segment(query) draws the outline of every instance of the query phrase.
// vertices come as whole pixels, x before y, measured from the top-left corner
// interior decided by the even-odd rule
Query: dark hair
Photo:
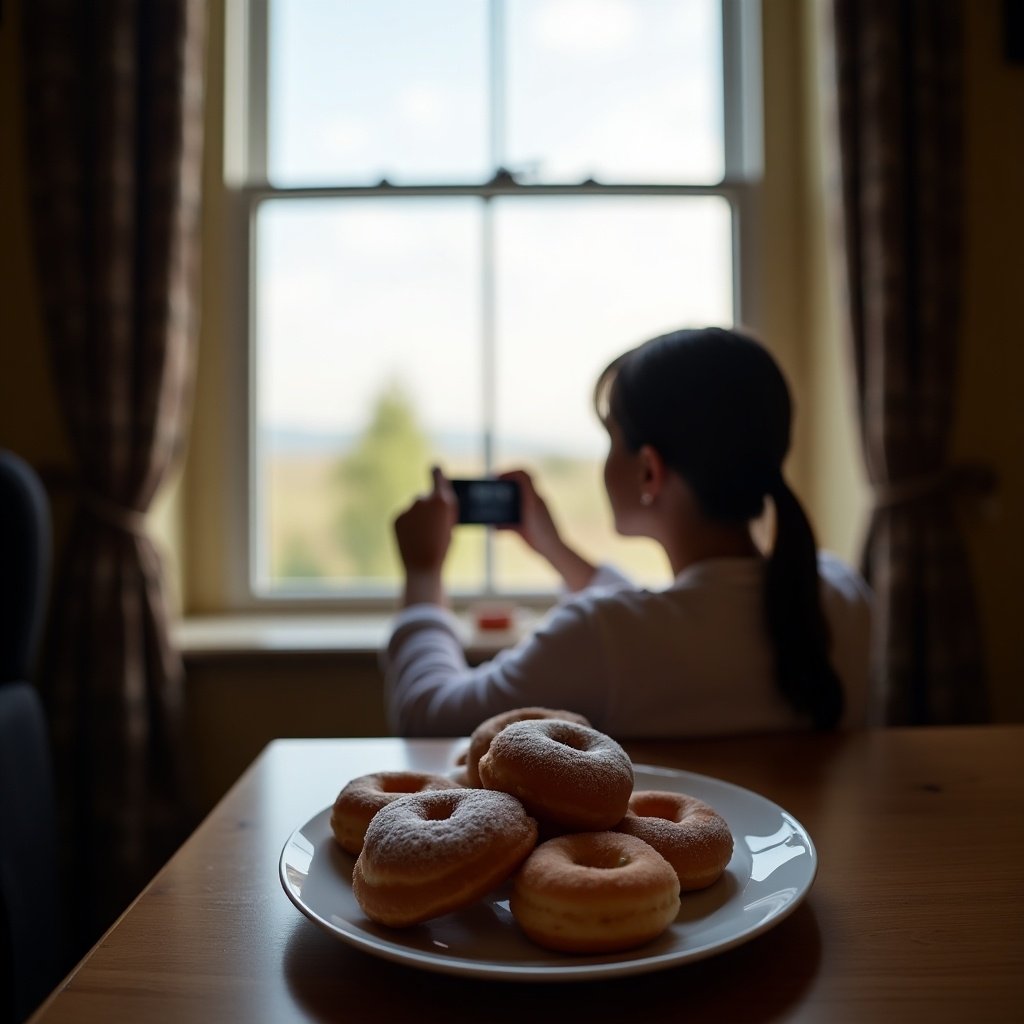
[[[775,505],[776,535],[766,572],[766,618],[774,646],[777,685],[788,703],[820,729],[836,726],[843,710],[842,686],[828,656],[829,636],[820,598],[816,540],[803,508],[783,478],[782,463],[789,449],[792,407],[788,386],[775,360],[762,345],[740,332],[715,328],[676,331],[651,340],[621,355],[602,372],[595,389],[595,406],[602,419],[612,417],[630,451],[649,443],[691,487],[705,515],[714,521],[742,524],[760,515],[767,495]]]

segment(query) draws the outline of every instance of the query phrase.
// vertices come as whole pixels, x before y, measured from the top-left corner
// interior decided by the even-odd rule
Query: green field
[[[338,467],[344,462],[340,456],[278,453],[267,459],[264,477],[265,536],[260,541],[268,543],[272,586],[291,590],[302,584],[322,590],[353,592],[397,588],[400,574],[391,525],[394,516],[415,497],[416,487],[363,513],[364,522],[358,538],[347,536],[345,510],[358,497],[356,485]],[[590,559],[612,561],[639,581],[659,586],[667,582],[668,570],[662,552],[652,541],[617,538],[611,527],[611,518],[603,488],[600,462],[565,458],[549,458],[515,463],[531,472],[565,538]],[[494,532],[494,581],[497,591],[553,591],[559,582],[547,566],[515,536]],[[485,584],[485,527],[459,527],[446,565],[445,582],[451,589],[481,591]],[[449,476],[475,475],[479,465],[440,460]],[[367,547],[374,547],[376,569],[371,575],[359,567],[356,544],[365,556]],[[422,491],[428,487],[428,464],[422,465]]]

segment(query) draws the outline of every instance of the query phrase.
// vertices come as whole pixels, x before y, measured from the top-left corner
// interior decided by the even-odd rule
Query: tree
[[[280,556],[280,562],[274,575],[278,578],[288,580],[318,579],[324,576],[323,568],[306,538],[293,532],[286,539],[283,551]]]
[[[415,493],[425,487],[431,452],[430,442],[419,424],[413,401],[398,381],[391,381],[379,394],[374,404],[369,423],[350,451],[340,460],[336,473],[341,500],[338,540],[359,576],[394,578],[398,575],[398,565],[391,534],[391,523],[395,515]]]

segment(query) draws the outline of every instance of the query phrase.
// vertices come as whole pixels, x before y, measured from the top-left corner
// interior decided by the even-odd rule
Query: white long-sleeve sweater
[[[409,736],[467,736],[483,719],[512,708],[534,705],[572,710],[587,716],[595,727],[618,738],[715,735],[795,729],[807,725],[787,706],[774,683],[772,650],[765,622],[763,595],[765,563],[757,558],[711,559],[686,568],[665,591],[639,589],[611,567],[600,567],[590,586],[556,606],[530,635],[484,664],[468,667],[453,614],[435,605],[413,605],[398,614],[382,659],[390,724],[397,734]],[[871,594],[863,580],[837,557],[823,553],[819,557],[823,603],[832,638],[831,660],[843,684],[846,702],[843,726],[858,726],[864,723],[868,682]]]

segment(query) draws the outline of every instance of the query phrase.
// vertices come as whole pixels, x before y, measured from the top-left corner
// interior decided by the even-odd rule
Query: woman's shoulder
[[[642,587],[617,568],[609,564],[600,564],[588,586],[578,591],[563,594],[544,618],[543,625],[560,629],[579,627],[593,628],[616,609],[621,609],[634,616],[658,593]]]
[[[752,599],[760,600],[765,562],[754,559],[727,559],[703,563],[682,574],[668,587],[650,588],[638,585],[611,566],[602,566],[589,587],[564,597],[555,612],[563,612],[563,620],[586,619],[597,613],[607,613],[619,610],[631,617],[654,606],[669,605],[674,608],[701,606],[715,595],[724,596],[734,603],[742,592],[750,594]],[[822,550],[818,554],[818,567],[824,603],[831,608],[845,607],[852,611],[870,613],[874,600],[872,591],[858,571],[833,552]]]

